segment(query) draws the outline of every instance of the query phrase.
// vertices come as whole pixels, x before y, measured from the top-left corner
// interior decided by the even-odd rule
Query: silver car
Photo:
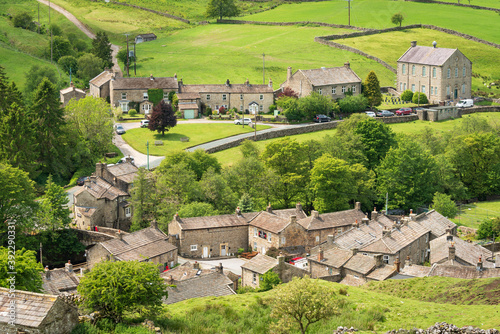
[[[126,132],[122,125],[121,124],[117,124],[116,123],[115,128],[116,133],[120,135],[125,133]]]
[[[242,123],[246,125],[251,124],[252,122],[250,118],[244,118],[242,119],[238,119],[234,121],[234,124],[237,125],[241,125]]]

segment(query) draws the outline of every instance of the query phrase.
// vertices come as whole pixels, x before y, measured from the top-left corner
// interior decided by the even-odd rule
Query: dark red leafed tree
[[[278,99],[284,96],[289,97],[299,98],[298,97],[298,93],[294,91],[294,90],[289,87],[285,87],[282,92],[280,92],[277,96]]]
[[[171,104],[167,103],[162,99],[155,107],[154,105],[153,111],[150,117],[149,125],[148,126],[149,130],[153,131],[157,131],[163,135],[164,135],[165,131],[169,131],[169,129],[177,125],[177,120],[173,109]]]

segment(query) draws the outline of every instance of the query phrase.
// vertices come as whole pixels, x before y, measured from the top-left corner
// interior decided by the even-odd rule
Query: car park
[[[141,128],[145,128],[148,127],[149,123],[149,120],[141,120],[140,124]]]
[[[243,124],[247,125],[252,123],[251,119],[249,118],[245,118],[241,119],[236,119],[234,122],[235,125],[239,125]]]
[[[122,125],[121,124],[117,124],[116,123],[115,128],[116,133],[120,135],[125,133],[126,132]]]
[[[372,111],[366,111],[365,114],[370,117],[376,117],[376,113]]]
[[[376,113],[378,114],[375,114],[379,117],[389,117],[394,116],[394,113],[390,111],[386,110],[382,110]]]
[[[314,122],[319,122],[317,123],[326,122],[330,122],[331,118],[325,115],[316,115],[314,119]]]
[[[410,108],[401,108],[397,110],[396,113],[397,116],[410,115],[412,113],[412,109]]]

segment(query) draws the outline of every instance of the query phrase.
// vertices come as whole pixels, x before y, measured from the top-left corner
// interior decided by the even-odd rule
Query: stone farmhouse
[[[109,101],[110,95],[110,85],[111,79],[115,77],[112,69],[106,69],[95,77],[89,81],[89,94],[96,98],[101,98],[105,99]]]
[[[268,85],[260,84],[250,84],[248,78],[244,84],[233,84],[228,80],[223,84],[197,85],[185,85],[181,83],[180,88],[181,94],[189,93],[190,94],[198,94],[199,102],[194,102],[203,109],[193,110],[195,114],[210,108],[217,111],[221,107],[228,109],[236,108],[240,112],[255,114],[269,111],[269,106],[274,103],[274,97],[271,79]],[[188,117],[192,114],[189,112]]]
[[[438,103],[441,101],[471,98],[472,62],[461,52],[457,49],[438,48],[435,41],[432,46],[417,46],[417,41],[411,41],[411,47],[398,59],[397,74],[397,90],[401,93],[406,90],[419,91],[426,94],[430,103]]]
[[[289,87],[298,94],[299,98],[307,96],[313,92],[336,99],[345,97],[345,93],[349,91],[356,95],[361,93],[361,79],[350,67],[350,63],[346,62],[342,67],[327,68],[323,67],[319,69],[303,70],[298,70],[292,74],[292,68],[288,66],[287,73],[287,80],[279,86],[282,89]]]
[[[69,103],[69,101],[72,99],[78,100],[85,97],[86,95],[85,91],[75,87],[73,83],[74,82],[70,82],[70,87],[60,90],[60,100],[63,108],[64,107]]]
[[[138,168],[127,159],[127,162],[111,166],[101,163],[96,163],[96,171],[74,195],[74,217],[77,227],[81,229],[90,229],[99,226],[128,230],[130,226],[132,214],[132,210],[128,201],[135,176],[137,172]]]
[[[169,237],[158,228],[154,220],[152,226],[129,234],[119,233],[118,237],[98,244],[89,249],[87,255],[87,263],[89,270],[98,263],[104,260],[121,261],[129,261],[152,262],[158,265],[159,270],[162,271],[174,267],[177,262],[177,248],[168,241]]]
[[[77,307],[68,303],[61,298],[55,295],[42,294],[18,290],[11,291],[5,288],[0,288],[0,333],[61,334],[69,334],[79,322]],[[11,310],[9,306],[12,299],[15,303],[15,308],[13,318],[11,320]],[[9,324],[13,320],[13,325]]]
[[[242,272],[241,283],[243,287],[248,286],[255,288],[260,288],[260,283],[263,279],[263,275],[270,270],[278,274],[280,280],[284,283],[291,281],[293,277],[303,277],[308,274],[308,271],[285,262],[285,258],[282,254],[276,259],[263,254],[257,254],[255,257],[241,266]]]

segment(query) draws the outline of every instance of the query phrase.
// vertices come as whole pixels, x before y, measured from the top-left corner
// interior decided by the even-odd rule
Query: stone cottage
[[[397,90],[401,93],[408,89],[414,92],[419,91],[426,94],[430,103],[439,103],[440,101],[451,100],[457,101],[461,99],[471,98],[471,94],[472,62],[458,49],[438,48],[435,41],[432,46],[417,46],[417,41],[411,41],[411,47],[397,60]]]
[[[157,36],[153,33],[149,33],[145,34],[140,34],[135,37],[135,44],[138,44],[144,42],[152,41],[157,39]]]
[[[69,103],[69,101],[72,99],[78,100],[84,98],[86,95],[85,91],[75,87],[73,83],[74,82],[70,82],[70,87],[60,90],[60,100],[63,108],[64,107]]]
[[[64,301],[59,297],[55,295],[42,294],[18,290],[11,290],[4,288],[0,288],[0,333],[58,334],[70,334],[73,329],[78,323],[78,311],[76,307]]]
[[[102,98],[109,101],[110,95],[110,83],[111,79],[115,77],[115,75],[112,69],[106,69],[95,77],[89,81],[89,95],[90,95],[96,98]]]
[[[135,176],[137,172],[138,168],[127,159],[127,162],[111,166],[101,163],[96,163],[96,171],[74,195],[74,217],[77,227],[81,229],[91,229],[96,226],[100,226],[128,230],[130,226],[132,214],[132,210],[128,201]]]
[[[126,235],[119,233],[117,238],[99,243],[88,250],[87,259],[88,268],[90,269],[98,263],[104,260],[121,261],[129,261],[152,262],[158,265],[159,270],[162,271],[174,267],[177,263],[177,248],[168,241],[169,237],[158,228],[156,222],[153,221],[152,226]]]
[[[178,103],[178,111],[182,113],[182,118],[191,119],[198,118],[200,114],[201,110],[201,97],[199,93],[194,92],[190,93],[177,93]]]
[[[279,86],[282,89],[289,88],[298,94],[299,98],[307,96],[316,91],[318,94],[330,97],[333,99],[344,98],[346,93],[349,91],[356,95],[361,93],[361,78],[351,69],[349,61],[343,65],[345,66],[329,68],[324,67],[317,69],[303,70],[299,69],[294,73],[292,73],[292,68],[288,66],[287,73],[287,80]]]
[[[80,279],[73,270],[73,266],[69,260],[65,265],[65,268],[59,268],[50,270],[46,266],[45,271],[42,275],[43,283],[42,287],[44,292],[50,294],[56,295],[68,293],[71,294],[77,294],[77,286],[79,285]]]

